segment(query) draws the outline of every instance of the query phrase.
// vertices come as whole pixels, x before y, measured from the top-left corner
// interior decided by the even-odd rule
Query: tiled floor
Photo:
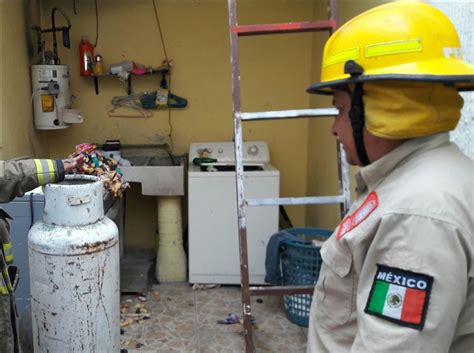
[[[211,289],[195,290],[187,283],[153,285],[149,292],[145,303],[145,308],[151,319],[138,321],[122,328],[126,331],[121,335],[122,347],[130,353],[162,353],[183,352],[206,353],[241,353],[245,351],[241,324],[234,324],[228,325],[218,324],[216,320],[225,319],[229,313],[241,315],[241,292],[239,286],[226,286]],[[252,297],[252,311],[255,318],[254,331],[254,340],[257,352],[276,352],[281,353],[304,352],[306,347],[306,329],[291,323],[286,317],[282,297],[266,296],[260,298]],[[135,313],[137,304],[142,303],[134,296],[122,296],[122,303],[128,303],[127,313]]]

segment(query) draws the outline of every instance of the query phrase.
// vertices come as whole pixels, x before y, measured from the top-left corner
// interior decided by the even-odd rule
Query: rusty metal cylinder
[[[34,349],[35,353],[73,353],[86,352],[115,353],[120,351],[120,302],[118,230],[114,222],[104,216],[102,183],[99,178],[91,176],[76,175],[66,177],[66,181],[56,184],[50,184],[45,187],[45,207],[42,221],[38,222],[31,228],[28,239]]]

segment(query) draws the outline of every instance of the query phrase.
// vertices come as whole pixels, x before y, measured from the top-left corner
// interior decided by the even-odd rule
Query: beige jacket
[[[347,216],[322,248],[323,265],[313,298],[308,336],[307,353],[356,353],[427,352],[474,353],[474,162],[460,152],[456,145],[450,143],[448,133],[443,133],[427,137],[410,140],[371,165],[364,167],[356,177],[358,196]]]
[[[26,159],[22,160],[16,160],[0,161],[0,203],[8,202],[17,196],[21,196],[26,192],[31,190],[39,186],[52,182],[58,182],[64,180],[64,168],[61,160],[37,159]]]
[[[11,201],[16,197],[21,196],[26,192],[31,190],[39,186],[44,185],[50,182],[58,182],[64,179],[64,168],[62,160],[36,159],[26,159],[22,160],[16,160],[0,161],[0,203],[5,203]],[[8,225],[7,221],[8,215],[2,210],[0,205],[0,240],[3,244],[3,248],[7,262],[10,263],[14,260],[11,251],[11,246],[8,234]]]

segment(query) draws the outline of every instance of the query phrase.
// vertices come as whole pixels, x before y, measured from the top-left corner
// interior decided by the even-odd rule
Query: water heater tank
[[[62,116],[62,109],[69,109],[71,106],[71,100],[69,76],[69,70],[67,65],[32,65],[31,76],[32,74],[32,89],[33,107],[36,129],[65,129],[71,125],[64,122]]]
[[[77,175],[66,177],[66,181],[45,186],[45,206],[42,221],[38,222],[30,229],[28,241],[34,348],[34,353],[67,353],[80,352],[117,353],[120,349],[120,305],[118,229],[111,220],[104,216],[102,183],[98,177]]]

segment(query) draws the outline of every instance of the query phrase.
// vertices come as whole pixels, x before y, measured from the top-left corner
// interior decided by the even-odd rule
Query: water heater
[[[69,69],[67,65],[32,65],[31,76],[32,74],[32,93],[35,127],[40,130],[53,129],[63,129],[68,127],[74,123],[81,123],[83,120],[82,113],[76,109],[71,109],[71,100],[69,76]]]

